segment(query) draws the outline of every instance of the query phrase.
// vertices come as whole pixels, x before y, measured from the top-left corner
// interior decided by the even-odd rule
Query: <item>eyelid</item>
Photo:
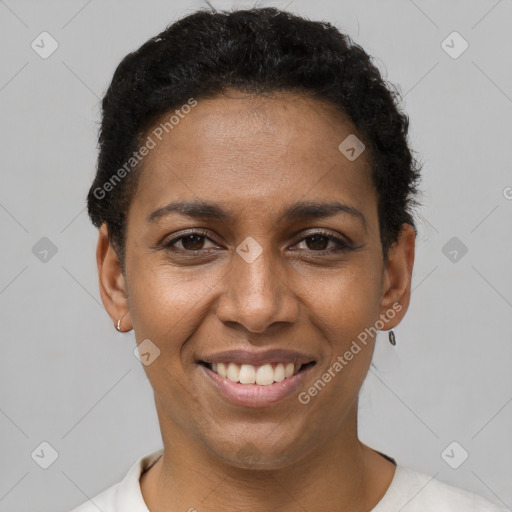
[[[188,236],[195,235],[199,235],[204,237],[214,243],[220,245],[211,235],[209,231],[205,230],[202,228],[191,228],[187,230],[181,231],[174,236],[163,243],[163,247],[171,247],[175,243]],[[205,249],[200,249],[196,251],[204,250]],[[193,251],[186,251],[189,252],[195,252]]]
[[[338,233],[327,228],[313,228],[300,233],[298,238],[294,245],[302,241],[307,238],[317,235],[324,236],[338,243],[342,246],[346,247],[347,249],[351,247],[352,241],[345,236],[338,234]],[[322,252],[320,251],[313,251],[316,252]]]

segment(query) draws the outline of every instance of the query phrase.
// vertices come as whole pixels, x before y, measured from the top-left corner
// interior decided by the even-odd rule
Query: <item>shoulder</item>
[[[70,512],[115,512],[128,510],[131,512],[149,512],[144,502],[140,487],[140,477],[143,472],[151,467],[160,457],[164,453],[162,448],[141,457],[135,461],[122,481],[113,485],[91,499],[90,499]]]
[[[403,512],[424,512],[428,511],[443,512],[502,512],[506,510],[478,495],[446,483],[410,467],[398,464],[395,476],[385,496],[373,512],[388,512],[387,501],[391,507],[400,506]]]

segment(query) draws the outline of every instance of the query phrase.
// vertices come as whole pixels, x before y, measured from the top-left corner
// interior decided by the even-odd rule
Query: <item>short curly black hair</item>
[[[176,21],[122,60],[102,101],[102,119],[99,133],[97,174],[87,196],[88,213],[95,227],[107,224],[110,240],[119,258],[124,272],[126,218],[141,166],[133,158],[144,137],[157,120],[174,109],[188,103],[190,99],[213,98],[230,88],[258,95],[275,92],[301,92],[331,105],[351,120],[365,144],[371,163],[373,183],[377,192],[380,235],[383,257],[386,262],[388,250],[397,239],[402,223],[408,223],[416,230],[412,209],[419,204],[416,198],[420,179],[420,166],[414,157],[408,143],[409,118],[399,108],[400,93],[397,88],[385,81],[367,53],[330,23],[309,20],[275,8],[257,8],[220,12],[210,6],[210,10],[199,10]],[[129,161],[133,170],[126,167]]]

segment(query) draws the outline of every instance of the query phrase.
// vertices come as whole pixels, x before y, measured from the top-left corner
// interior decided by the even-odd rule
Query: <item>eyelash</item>
[[[328,254],[342,251],[351,250],[351,247],[345,242],[336,236],[330,231],[316,231],[311,233],[297,241],[295,245],[315,236],[325,236],[329,241],[333,241],[336,245],[336,248],[317,250],[309,250],[305,249],[306,252],[317,254]],[[218,243],[209,237],[207,232],[202,230],[193,230],[172,239],[165,243],[164,248],[167,249],[178,252],[194,254],[203,251],[207,251],[210,249],[199,249],[195,250],[177,249],[174,247],[176,243],[183,239],[193,235],[199,235],[209,240],[214,243]]]

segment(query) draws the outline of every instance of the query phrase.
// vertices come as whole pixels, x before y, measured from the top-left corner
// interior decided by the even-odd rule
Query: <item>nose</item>
[[[261,334],[277,323],[287,323],[291,324],[296,321],[299,311],[299,302],[293,291],[291,282],[287,278],[281,264],[275,259],[270,248],[264,248],[260,255],[254,261],[248,262],[236,253],[233,259],[231,269],[224,278],[223,292],[218,302],[217,315],[222,322],[232,327],[236,324],[251,333]]]

